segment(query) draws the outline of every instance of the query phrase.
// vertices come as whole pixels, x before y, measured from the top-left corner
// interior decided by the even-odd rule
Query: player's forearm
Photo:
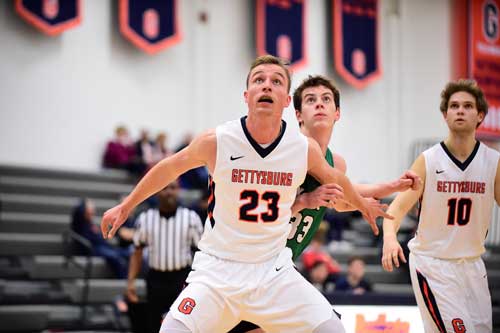
[[[122,204],[127,211],[130,211],[147,198],[161,190],[167,185],[175,179],[177,175],[173,171],[168,162],[168,158],[161,161],[148,171],[146,175],[139,182],[134,189],[124,200]]]
[[[356,191],[354,187],[350,181],[345,175],[341,173],[337,173],[337,183],[343,188],[344,194],[344,200],[354,208],[360,210],[363,214],[366,206],[361,195]]]
[[[387,219],[383,219],[383,230],[384,240],[389,239],[397,239],[397,234],[399,230],[401,222],[407,212],[399,204],[395,199],[386,212],[395,218],[393,220]]]
[[[359,192],[361,196],[365,197],[382,198],[386,197],[395,192],[391,183],[380,183],[378,184],[356,184],[354,185],[355,189]]]
[[[128,284],[133,284],[139,273],[142,265],[142,249],[136,248],[133,253],[131,257],[130,256],[128,275]]]
[[[341,212],[345,212],[358,210],[356,208],[351,205],[347,202],[341,199],[339,199],[336,204],[332,206],[336,211]]]

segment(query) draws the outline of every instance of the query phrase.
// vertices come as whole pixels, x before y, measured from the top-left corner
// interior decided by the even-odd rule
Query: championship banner
[[[296,70],[307,64],[306,35],[306,12],[307,0],[256,0],[256,34],[257,54],[262,55],[267,54],[274,55],[289,61],[292,70]]]
[[[80,24],[82,19],[82,9],[81,0],[16,0],[15,5],[16,12],[25,20],[32,25],[46,34],[52,36],[58,35],[64,31],[74,27]]]
[[[478,136],[484,138],[500,139],[500,33],[499,16],[500,0],[468,0],[469,11],[469,36],[468,59],[469,77],[475,79],[484,92],[489,105],[489,109],[488,114],[483,122],[477,131]]]
[[[379,38],[378,15],[379,5],[378,0],[333,0],[332,10],[333,8],[333,47],[334,61],[336,70],[343,79],[353,86],[359,89],[363,88],[380,77],[382,73],[379,52],[380,54]]]
[[[119,20],[121,33],[136,46],[149,54],[154,54],[170,46],[177,44],[182,39],[178,23],[178,5],[177,0],[120,0],[119,5]]]

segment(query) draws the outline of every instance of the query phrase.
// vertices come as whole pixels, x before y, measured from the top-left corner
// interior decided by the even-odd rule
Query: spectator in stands
[[[323,262],[327,269],[328,274],[334,276],[338,275],[341,271],[341,267],[331,256],[327,251],[325,246],[326,233],[328,229],[327,223],[323,221],[319,227],[310,244],[303,253],[301,257],[304,270],[306,275],[310,275],[313,268],[315,264],[319,262]]]
[[[358,295],[364,294],[366,292],[372,292],[372,286],[370,282],[365,278],[365,262],[361,257],[357,256],[352,256],[348,261],[348,268],[347,275],[338,278],[335,289],[338,291],[343,291],[352,293]]]
[[[121,169],[130,170],[133,157],[134,157],[135,151],[132,141],[129,136],[129,133],[127,128],[123,126],[118,126],[115,130],[115,137],[107,143],[106,151],[105,151],[103,163],[104,167],[109,168],[114,168]]]
[[[71,227],[73,231],[85,238],[92,244],[92,255],[104,257],[118,278],[126,278],[129,253],[127,249],[116,248],[103,239],[100,232],[99,227],[93,224],[93,219],[95,212],[95,208],[93,203],[90,199],[85,199],[80,202],[78,206],[74,208],[72,216],[72,222]]]
[[[322,293],[329,293],[334,291],[335,287],[335,282],[338,276],[337,274],[333,274],[329,272],[329,268],[327,264],[323,259],[315,261],[305,277]]]
[[[195,211],[179,206],[177,201],[180,184],[176,181],[171,183],[158,194],[159,202],[158,208],[152,208],[140,214],[137,220],[137,227],[134,237],[135,250],[130,261],[127,289],[127,297],[131,303],[138,302],[135,285],[135,280],[141,268],[143,248],[147,247],[149,251],[149,268],[146,279],[150,332],[159,332],[163,315],[168,311],[170,306],[182,290],[186,278],[190,270],[194,250],[201,236],[203,228],[200,218]]]
[[[152,160],[154,165],[166,157],[170,156],[173,153],[168,149],[167,144],[167,134],[164,132],[160,132],[156,137],[152,147]]]
[[[154,165],[153,156],[153,144],[150,139],[148,129],[142,129],[140,133],[140,138],[135,143],[135,151],[134,162],[136,165],[138,170],[144,172]]]

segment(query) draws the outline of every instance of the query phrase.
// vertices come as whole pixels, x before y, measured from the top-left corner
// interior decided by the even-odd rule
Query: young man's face
[[[480,123],[484,118],[484,113],[479,113],[477,109],[476,100],[474,96],[467,92],[461,91],[452,94],[448,102],[448,109],[443,115],[446,121],[450,131],[463,133],[474,132],[478,123]]]
[[[281,118],[282,110],[289,105],[291,98],[288,93],[288,85],[289,83],[284,69],[277,65],[271,64],[264,64],[256,67],[252,70],[249,76],[248,87],[244,93],[245,101],[248,105],[249,111],[264,114],[279,114]]]
[[[298,120],[306,129],[326,126],[331,128],[340,117],[340,109],[335,105],[334,96],[331,90],[326,87],[321,85],[322,86],[310,87],[303,90],[302,95],[301,112],[296,111],[296,115]]]

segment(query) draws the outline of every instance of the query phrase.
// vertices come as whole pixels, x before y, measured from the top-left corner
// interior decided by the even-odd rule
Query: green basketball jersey
[[[292,250],[294,260],[299,256],[311,241],[324,216],[326,208],[323,206],[317,209],[304,209],[294,215],[291,220],[292,228],[286,245]],[[311,192],[321,185],[316,179],[308,174],[304,182],[300,188],[299,193]],[[334,165],[332,152],[327,148],[325,158],[329,164],[333,167]]]

